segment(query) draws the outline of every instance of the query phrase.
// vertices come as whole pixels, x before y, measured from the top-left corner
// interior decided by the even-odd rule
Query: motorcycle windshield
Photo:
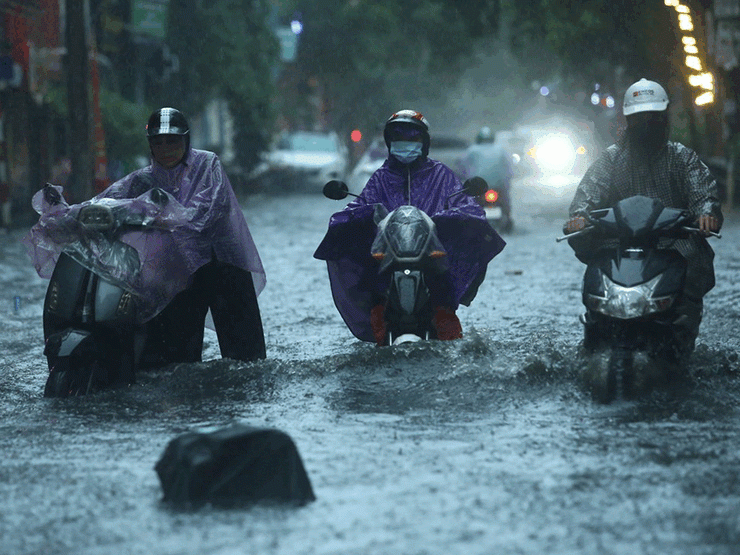
[[[375,255],[382,255],[381,271],[388,267],[393,261],[419,262],[422,258],[433,250],[445,251],[437,238],[435,224],[427,214],[412,206],[402,206],[395,210],[378,224],[378,232],[371,251]]]
[[[611,235],[625,239],[642,240],[662,230],[671,229],[680,223],[686,216],[685,212],[681,210],[665,207],[660,200],[641,196],[633,196],[619,202],[611,209],[607,213],[601,221],[601,229]]]

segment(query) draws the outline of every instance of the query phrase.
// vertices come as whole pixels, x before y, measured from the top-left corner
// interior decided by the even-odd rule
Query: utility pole
[[[87,200],[92,197],[93,187],[93,157],[91,145],[91,130],[89,88],[88,36],[87,27],[87,0],[65,0],[66,14],[65,38],[67,50],[65,61],[70,130],[71,175],[69,184],[70,194],[68,200],[75,203]]]

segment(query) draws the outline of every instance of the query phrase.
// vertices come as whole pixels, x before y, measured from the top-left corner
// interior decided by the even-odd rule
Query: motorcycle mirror
[[[485,193],[488,189],[488,184],[484,178],[477,176],[467,179],[463,184],[464,189],[467,194],[471,196],[479,196]]]
[[[349,193],[348,190],[348,186],[344,182],[337,180],[331,180],[324,185],[323,190],[323,195],[328,198],[334,200],[341,200],[347,197]]]

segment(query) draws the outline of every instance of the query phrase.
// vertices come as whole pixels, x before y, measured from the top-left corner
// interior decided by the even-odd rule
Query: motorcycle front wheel
[[[94,368],[92,367],[78,365],[73,368],[70,364],[69,358],[61,357],[52,362],[48,362],[52,368],[46,382],[44,390],[44,397],[53,397],[64,398],[84,395],[91,392],[95,373]]]

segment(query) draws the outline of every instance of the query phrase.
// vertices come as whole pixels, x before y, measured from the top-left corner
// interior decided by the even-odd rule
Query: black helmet
[[[147,137],[153,137],[159,135],[181,135],[186,136],[190,133],[188,123],[185,117],[179,110],[169,107],[163,107],[153,112],[149,118],[146,128]]]
[[[428,121],[419,111],[405,109],[397,112],[389,117],[385,124],[384,131],[384,137],[387,147],[390,148],[390,130],[397,126],[402,127],[410,126],[420,129],[422,133],[423,143],[423,148],[422,153],[424,157],[428,155],[430,142],[429,127]]]

